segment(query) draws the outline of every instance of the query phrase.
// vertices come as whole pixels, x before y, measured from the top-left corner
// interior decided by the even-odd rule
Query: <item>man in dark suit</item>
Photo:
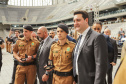
[[[74,14],[74,26],[75,28],[80,34],[78,41],[73,54],[73,73],[75,80],[77,84],[104,84],[105,82],[105,78],[107,70],[107,54],[108,56],[107,49],[107,44],[104,36],[94,31],[89,27],[88,22],[88,13],[84,11],[75,11]]]
[[[37,64],[37,72],[40,84],[52,84],[52,73],[49,74],[49,78],[46,78],[49,80],[47,82],[43,82],[42,80],[42,76],[47,74],[45,74],[46,72],[46,70],[44,68],[45,65],[47,65],[49,53],[51,45],[54,41],[49,35],[48,37],[48,34],[47,29],[43,26],[39,28],[37,32],[38,36],[40,36],[38,37],[42,39],[42,40],[39,47],[37,55],[37,60],[36,58]]]
[[[68,34],[67,37],[68,40],[73,42],[76,43],[76,40],[70,36]]]
[[[113,47],[111,41],[110,43],[110,39],[109,36],[102,33],[101,33],[102,27],[102,23],[99,21],[97,21],[93,23],[93,27],[92,25],[93,30],[97,32],[102,34],[105,38],[107,43],[108,49],[108,53],[114,52],[113,51]],[[110,67],[110,66],[109,65],[109,67]]]
[[[107,76],[108,80],[107,78],[108,81],[107,82],[108,84],[112,84],[112,74],[113,66],[117,65],[116,64],[118,54],[118,50],[117,45],[115,40],[111,39],[110,40],[111,44],[112,43],[114,50],[113,52],[109,53],[109,55],[108,59],[111,67],[110,66],[110,70],[109,68],[107,72],[108,78]],[[104,32],[104,34],[110,36],[111,34],[111,30],[107,29],[105,29]]]

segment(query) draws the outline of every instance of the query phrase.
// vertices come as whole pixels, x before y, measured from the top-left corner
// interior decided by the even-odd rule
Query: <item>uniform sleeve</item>
[[[18,46],[19,40],[17,40],[15,45],[13,49],[14,52],[18,53]]]
[[[53,45],[52,45],[50,50],[49,59],[49,60],[53,60]]]

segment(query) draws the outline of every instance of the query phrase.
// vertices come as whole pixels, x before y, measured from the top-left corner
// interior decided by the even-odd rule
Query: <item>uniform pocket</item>
[[[68,61],[72,61],[72,52],[70,51],[65,51],[65,63],[70,62]]]
[[[18,73],[21,67],[18,65],[16,68],[16,73]]]
[[[36,47],[35,46],[33,46],[31,47],[29,48],[34,51]]]
[[[56,63],[58,59],[59,54],[58,53],[54,53],[53,56],[53,63]]]

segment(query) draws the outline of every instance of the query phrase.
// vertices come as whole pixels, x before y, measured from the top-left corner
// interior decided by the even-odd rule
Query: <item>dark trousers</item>
[[[0,60],[0,71],[1,73],[2,64],[2,60]]]
[[[107,84],[112,84],[112,76],[113,66],[110,66],[112,67],[108,69],[107,74]]]
[[[14,60],[14,64],[13,68],[12,79],[11,83],[14,84],[15,78],[16,68],[18,64],[18,61]]]

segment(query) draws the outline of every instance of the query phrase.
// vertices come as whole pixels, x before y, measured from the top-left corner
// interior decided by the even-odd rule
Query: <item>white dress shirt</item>
[[[78,52],[77,53],[76,66],[76,73],[78,76],[78,63],[77,63],[79,55],[80,47],[81,45],[82,47],[83,40],[84,42],[85,36],[86,36],[88,31],[89,31],[90,27],[89,27],[81,34],[82,36],[80,43]],[[76,52],[76,47],[75,50]]]

